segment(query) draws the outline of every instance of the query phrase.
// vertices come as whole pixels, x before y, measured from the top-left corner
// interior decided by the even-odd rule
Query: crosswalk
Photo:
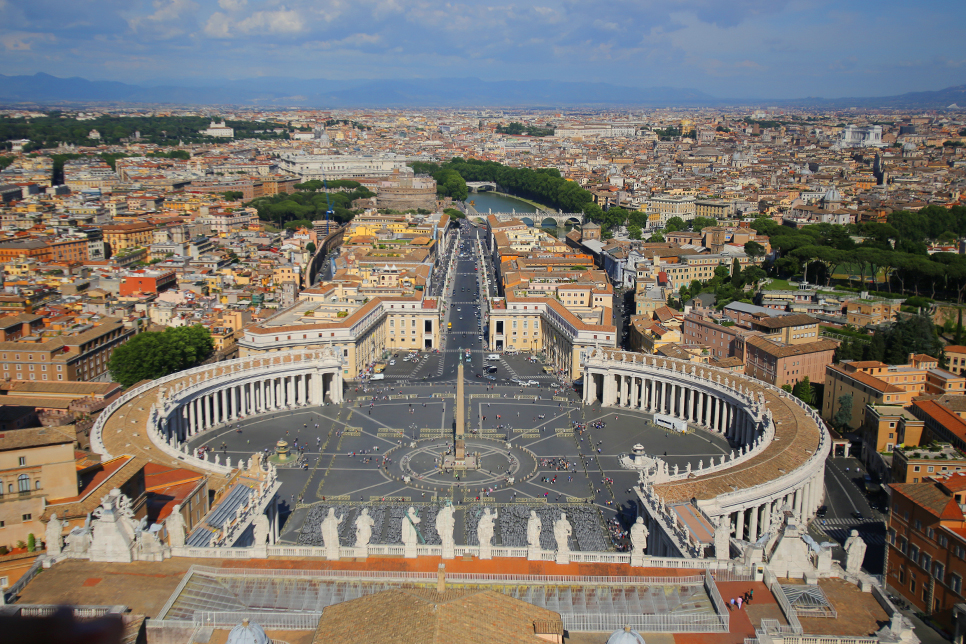
[[[870,525],[883,525],[883,522],[872,519],[858,519],[851,517],[845,518],[815,519],[819,525],[836,526],[847,526]]]
[[[842,528],[821,530],[827,537],[841,544],[845,542],[849,537],[851,532],[851,528],[844,527]],[[860,530],[859,533],[863,540],[869,545],[885,545],[886,541],[886,534],[882,532],[873,532]]]

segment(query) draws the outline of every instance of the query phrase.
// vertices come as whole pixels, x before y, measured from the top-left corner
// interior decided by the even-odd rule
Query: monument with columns
[[[636,491],[649,536],[649,555],[699,557],[713,548],[726,553],[719,530],[740,541],[754,542],[770,532],[778,510],[787,507],[797,522],[806,522],[822,504],[825,460],[832,446],[828,430],[818,413],[781,389],[732,372],[670,358],[596,349],[584,362],[584,403],[664,415],[686,422],[688,430],[719,434],[734,447],[729,458],[722,457],[671,473],[659,459],[648,457],[640,445],[620,465],[641,471],[641,482]],[[678,520],[684,511],[694,520]]]

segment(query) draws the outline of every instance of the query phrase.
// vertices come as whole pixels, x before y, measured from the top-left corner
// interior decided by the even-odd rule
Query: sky
[[[966,50],[961,37],[966,24],[966,3],[961,0],[832,0],[524,0],[505,2],[397,0],[0,0],[0,73],[10,75],[44,73],[147,85],[169,82],[193,84],[263,77],[353,79],[477,77],[486,80],[573,80],[606,82],[624,86],[693,88],[721,98],[774,98],[880,96],[939,89],[966,83]]]

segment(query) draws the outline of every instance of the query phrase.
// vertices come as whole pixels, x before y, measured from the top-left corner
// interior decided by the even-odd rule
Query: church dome
[[[646,644],[644,639],[638,632],[631,630],[630,626],[625,626],[624,629],[616,631],[607,639],[607,644]]]
[[[235,626],[230,632],[225,644],[270,644],[270,640],[260,625],[246,619],[240,624]]]
[[[842,200],[841,195],[833,184],[826,192],[823,199],[826,203],[835,202],[841,202]]]

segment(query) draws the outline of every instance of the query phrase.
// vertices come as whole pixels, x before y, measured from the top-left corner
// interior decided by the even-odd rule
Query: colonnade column
[[[716,428],[719,433],[724,433],[724,428],[722,420],[722,414],[724,403],[722,399],[718,397],[717,402],[717,412],[715,416],[715,420]]]
[[[751,508],[749,526],[749,532],[748,536],[750,541],[756,541],[758,538],[758,525],[759,517],[758,517],[761,507],[760,505],[756,505]]]
[[[690,410],[689,421],[693,423],[697,421],[696,414],[696,401],[700,393],[693,389],[692,389],[690,393]]]
[[[686,419],[687,415],[685,409],[685,389],[683,385],[678,385],[678,402],[677,417],[680,419]]]
[[[738,510],[735,514],[736,515],[735,538],[740,540],[744,538],[744,521],[745,519],[744,514],[745,510]]]

